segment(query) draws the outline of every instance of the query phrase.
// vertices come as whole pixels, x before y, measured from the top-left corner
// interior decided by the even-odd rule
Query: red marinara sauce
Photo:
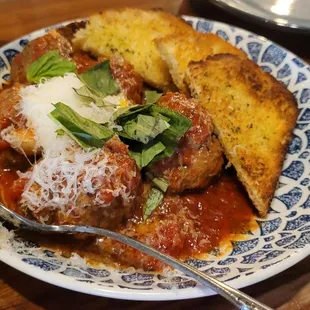
[[[215,184],[203,191],[192,193],[188,193],[181,196],[167,196],[162,203],[145,222],[128,221],[126,226],[120,230],[122,233],[140,240],[167,254],[183,260],[193,257],[198,257],[209,252],[226,241],[233,240],[235,235],[256,227],[252,205],[245,192],[236,177],[226,176],[221,176]],[[97,240],[95,252],[110,256],[111,261],[116,261],[125,267],[133,266],[137,268],[142,268],[146,270],[162,270],[165,266],[160,262],[136,250],[114,241],[101,238]]]
[[[193,193],[187,193],[181,196],[166,196],[163,202],[153,213],[146,222],[138,222],[136,217],[119,230],[123,233],[147,243],[163,252],[183,260],[193,257],[198,257],[209,252],[226,241],[233,240],[233,235],[255,228],[254,213],[252,205],[240,183],[235,177],[223,175],[219,178],[217,182],[204,191]],[[152,271],[160,271],[165,267],[162,263],[132,248],[105,238],[89,238],[85,240],[78,240],[71,237],[51,238],[32,234],[25,236],[38,242],[43,246],[66,253],[76,252],[93,264],[103,263],[125,268],[131,266]],[[0,169],[0,197],[3,202],[15,211],[20,212],[16,206],[16,202],[21,193],[13,192],[8,190],[17,177],[16,171],[8,169]]]

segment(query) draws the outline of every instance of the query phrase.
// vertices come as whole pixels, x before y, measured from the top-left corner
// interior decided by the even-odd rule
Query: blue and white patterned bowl
[[[227,282],[234,287],[241,288],[266,279],[286,269],[306,257],[310,252],[310,174],[310,67],[293,54],[262,37],[241,29],[217,22],[191,17],[185,17],[197,31],[215,33],[245,51],[251,59],[284,84],[295,95],[299,109],[299,116],[292,141],[289,147],[276,194],[266,220],[256,219],[260,229],[249,232],[238,241],[232,241],[230,250],[223,255],[214,253],[202,260],[192,259],[188,263],[213,276]],[[172,272],[161,275],[130,269],[121,272],[104,266],[96,267],[88,266],[82,259],[75,255],[67,259],[52,251],[42,249],[37,245],[17,237],[0,226],[0,260],[25,273],[47,282],[70,289],[95,295],[134,300],[176,300],[211,295],[213,292],[178,272]],[[44,34],[49,29],[42,29],[13,42],[0,49],[0,84],[9,79],[10,62],[15,55],[20,52],[28,41]]]

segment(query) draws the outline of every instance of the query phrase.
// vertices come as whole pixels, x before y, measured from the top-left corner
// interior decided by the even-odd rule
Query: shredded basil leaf
[[[152,187],[148,198],[145,204],[144,209],[143,219],[146,220],[151,214],[160,204],[162,201],[164,197],[163,193],[158,189],[154,187]]]
[[[164,107],[156,105],[152,105],[152,111],[158,113],[159,113],[165,117],[169,118],[170,127],[161,134],[159,138],[161,142],[165,145],[166,148],[164,152],[154,160],[158,160],[165,157],[169,157],[173,155],[177,147],[180,140],[191,126],[191,121],[187,118],[180,114],[174,111]]]
[[[77,95],[78,95],[85,101],[89,103],[91,102],[95,103],[98,107],[102,107],[105,106],[105,103],[102,97],[95,92],[93,91],[85,85],[77,89],[73,88],[73,89]]]
[[[78,95],[84,99],[84,100],[88,102],[92,102],[94,101],[93,96],[93,94],[89,88],[85,85],[79,88],[78,89],[74,88],[73,89],[77,95]]]
[[[113,120],[120,125],[124,125],[127,121],[132,119],[136,117],[139,114],[144,114],[148,115],[149,114],[148,110],[151,106],[151,104],[146,104],[144,105],[136,105],[125,107],[120,108],[115,112],[113,116]]]
[[[154,177],[150,172],[147,172],[146,175],[152,182],[154,185],[155,186],[163,192],[166,192],[167,190],[169,185],[168,185],[167,181],[163,178]]]
[[[171,120],[167,117],[166,117],[163,115],[157,112],[151,111],[150,110],[150,114],[155,117],[158,117],[167,122],[168,122]]]
[[[152,104],[157,102],[158,100],[162,95],[162,93],[158,93],[157,91],[147,90],[145,92],[145,96],[146,104]]]
[[[154,161],[173,155],[181,138],[191,126],[191,121],[182,115],[167,108],[155,105],[156,104],[148,104],[140,106],[138,105],[120,109],[115,113],[113,118],[116,123],[124,128],[118,133],[120,137],[143,144],[138,147],[135,145],[133,149],[129,143],[129,148],[139,167],[142,168]],[[156,145],[157,142],[160,142],[160,153],[156,148],[156,153],[152,147],[149,151],[150,146]]]
[[[146,144],[170,127],[169,123],[159,117],[156,117],[140,114],[135,118],[136,119],[126,122],[124,126],[123,125],[123,130],[131,140],[132,139],[142,143]]]
[[[54,132],[56,132],[57,136],[63,136],[65,132],[63,129],[58,129]]]
[[[99,139],[105,139],[103,140],[109,139],[113,136],[113,131],[93,121],[87,119],[81,116],[68,106],[60,102],[59,102],[54,105],[58,112],[62,114],[63,116],[64,117],[80,128],[84,131],[90,134]]]
[[[113,78],[110,69],[110,62],[111,61],[107,60],[103,62],[96,65],[85,72],[79,75],[79,77],[84,84],[93,92],[97,92],[98,96],[103,96],[103,97],[117,93],[119,91],[119,87]]]
[[[141,168],[145,167],[152,161],[155,156],[161,153],[165,150],[165,146],[160,142],[156,142],[155,144],[146,145],[141,148],[139,149],[141,150],[130,150],[130,154],[132,158],[134,158],[136,162],[138,167]]]
[[[62,128],[59,130],[63,130],[66,133],[78,144],[83,148],[88,150],[93,148],[93,146],[88,146],[90,145],[86,143],[77,136],[77,132],[79,131],[79,128],[78,128],[73,124],[65,119],[63,119],[61,114],[55,109],[49,115],[50,118],[57,124]]]
[[[27,68],[26,73],[26,77],[29,82],[37,83],[43,78],[50,78],[58,76],[62,76],[66,73],[71,72],[76,72],[76,67],[75,63],[68,60],[60,56],[57,51],[49,51],[36,60]]]
[[[191,126],[191,121],[178,113],[166,108],[157,106],[154,103],[142,106],[135,106],[122,109],[122,113],[118,112],[118,114],[113,116],[116,124],[121,126],[122,129],[116,132],[121,138],[129,140],[125,143],[129,145],[129,150],[132,157],[140,168],[146,167],[151,163],[161,159],[172,155],[175,151],[181,138]],[[69,107],[61,103],[57,103],[54,110],[51,115],[73,139],[84,148],[95,147],[101,147],[109,139],[113,136],[114,132],[105,126],[84,118]],[[159,179],[154,181],[157,186],[164,190],[166,186],[163,181]]]
[[[68,106],[59,102],[53,106],[55,106],[55,110],[50,113],[51,117],[59,124],[61,125],[62,129],[66,132],[80,145],[84,148],[88,149],[94,147],[100,148],[104,145],[106,141],[110,139],[114,134],[114,132],[104,126],[87,119],[83,117],[77,113]]]
[[[163,192],[166,192],[168,188],[168,183],[162,178],[153,178],[152,180],[153,184]]]

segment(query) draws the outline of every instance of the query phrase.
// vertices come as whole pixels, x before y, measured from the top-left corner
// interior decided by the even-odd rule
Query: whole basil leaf
[[[55,110],[50,113],[51,117],[61,125],[62,129],[66,131],[72,138],[84,148],[88,148],[95,147],[99,148],[103,146],[105,142],[114,136],[114,132],[104,126],[87,119],[81,116],[68,106],[60,102],[59,102],[53,106],[55,106]]]
[[[111,61],[107,60],[103,62],[96,65],[85,72],[79,75],[79,77],[86,86],[93,91],[98,92],[102,96],[106,96],[115,94],[119,91],[119,87],[113,78],[110,69],[110,62]]]
[[[49,51],[33,62],[26,70],[26,77],[29,82],[37,83],[43,78],[50,78],[58,76],[62,76],[66,73],[71,72],[76,72],[76,67],[75,63],[68,60],[60,56],[57,51]]]

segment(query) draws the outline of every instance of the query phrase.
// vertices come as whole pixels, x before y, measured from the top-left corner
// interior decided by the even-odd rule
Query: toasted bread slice
[[[245,58],[247,57],[245,53],[224,40],[215,34],[204,34],[196,32],[190,36],[181,34],[177,35],[171,35],[161,38],[156,39],[155,42],[162,58],[167,64],[175,84],[181,92],[188,94],[188,90],[184,82],[184,78],[189,61],[199,61],[204,59],[208,56],[216,54],[225,53],[240,55],[240,57]]]
[[[110,9],[98,14],[91,16],[85,28],[77,32],[73,41],[75,47],[90,52],[96,56],[103,56],[120,55],[129,61],[143,78],[147,82],[156,88],[164,90],[168,89],[172,83],[172,79],[166,64],[161,58],[153,40],[170,34],[185,33],[189,34],[195,32],[192,27],[183,20],[169,13],[158,10],[145,10],[126,8],[117,10]]]
[[[192,95],[200,100],[209,111],[213,119],[215,130],[224,149],[226,156],[237,172],[238,177],[244,185],[254,205],[262,216],[266,215],[278,181],[286,151],[296,120],[298,112],[297,106],[293,96],[283,85],[251,61],[235,55],[225,54],[219,54],[209,57],[204,61],[190,63],[185,78]]]

